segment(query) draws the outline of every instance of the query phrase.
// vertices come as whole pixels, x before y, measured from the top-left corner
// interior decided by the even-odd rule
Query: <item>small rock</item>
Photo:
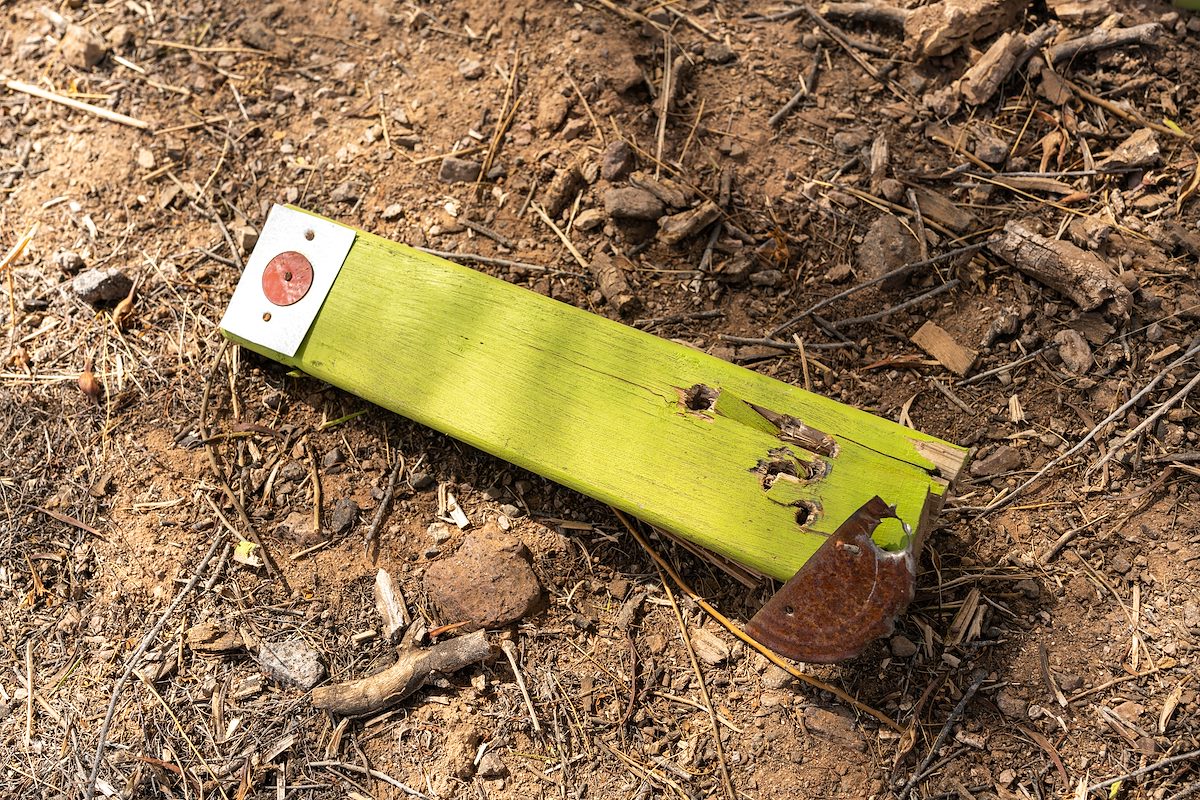
[[[918,650],[917,645],[912,640],[905,636],[901,635],[895,635],[890,641],[890,648],[893,655],[898,658],[909,658],[915,655]]]
[[[241,637],[234,631],[212,620],[199,623],[188,629],[185,634],[185,639],[189,648],[195,652],[212,654],[229,652],[241,649],[244,645]]]
[[[303,464],[296,460],[291,460],[284,464],[277,475],[280,482],[293,482],[298,481],[304,478],[306,474],[306,470]]]
[[[261,645],[258,654],[258,663],[279,681],[294,685],[306,691],[315,687],[325,676],[325,666],[321,663],[319,654],[301,638],[297,637],[286,641]]]
[[[976,130],[973,152],[981,160],[989,164],[998,165],[1006,160],[1009,150],[1009,145],[986,129]]]
[[[1072,329],[1064,329],[1054,336],[1054,340],[1059,346],[1058,352],[1064,367],[1074,375],[1085,375],[1092,366],[1093,360],[1091,348],[1080,333]]]
[[[452,532],[447,524],[441,521],[437,521],[430,524],[426,530],[436,544],[443,544],[451,538]]]
[[[668,208],[683,209],[688,207],[691,194],[690,188],[673,180],[666,178],[656,178],[635,171],[630,177],[630,184],[635,187],[649,192],[659,199]]]
[[[536,128],[546,133],[552,133],[562,127],[572,106],[571,101],[559,92],[554,92],[541,97],[534,123]]]
[[[104,39],[87,28],[77,24],[69,24],[60,44],[61,53],[68,64],[78,68],[89,69],[101,61],[104,57],[106,45]]]
[[[475,182],[479,177],[481,170],[481,164],[476,161],[449,156],[443,160],[439,174],[439,180],[448,183],[462,182],[467,183]]]
[[[1131,723],[1136,724],[1138,719],[1145,711],[1145,706],[1130,700],[1126,700],[1113,708],[1113,712],[1119,717],[1125,721]]]
[[[322,468],[329,469],[342,463],[346,460],[346,456],[343,450],[339,447],[334,447],[325,453],[322,459]]]
[[[136,155],[136,162],[138,166],[144,169],[150,170],[155,168],[156,162],[153,152],[147,148],[138,148]]]
[[[1063,674],[1058,676],[1059,687],[1063,692],[1070,693],[1076,692],[1082,688],[1084,684],[1082,677],[1074,674]]]
[[[996,702],[998,709],[1006,716],[1012,718],[1023,719],[1027,716],[1028,704],[1012,687],[1004,687],[997,693]]]
[[[875,279],[904,265],[918,260],[920,251],[919,244],[913,235],[895,215],[886,212],[871,222],[857,251],[857,265],[860,276],[864,279]],[[887,279],[882,285],[883,291],[892,291],[903,286],[907,280],[906,275]]]
[[[834,147],[838,152],[846,154],[854,153],[862,148],[872,139],[872,135],[869,131],[863,130],[851,130],[847,131],[840,131],[834,134],[832,138],[832,142]]]
[[[637,166],[634,152],[628,143],[623,140],[616,140],[609,144],[605,149],[601,157],[601,176],[606,180],[615,182],[627,176]]]
[[[85,302],[94,305],[105,302],[114,302],[125,298],[132,287],[132,280],[117,268],[90,269],[80,273],[72,281],[71,287],[75,295]]]
[[[467,80],[476,80],[480,78],[484,75],[484,68],[480,61],[472,59],[466,59],[459,62],[458,69],[463,78]]]
[[[1041,592],[1040,586],[1035,580],[1029,579],[1022,579],[1015,584],[1015,588],[1023,594],[1027,599],[1036,599],[1040,596]]]
[[[75,274],[85,266],[85,261],[78,253],[73,251],[64,249],[56,251],[52,257],[52,262],[66,274]]]
[[[840,283],[851,277],[853,271],[851,266],[847,263],[839,263],[829,268],[825,274],[825,280],[834,283]]]
[[[779,270],[769,269],[754,273],[749,276],[750,283],[755,286],[767,288],[779,287],[784,281],[784,274]]]
[[[880,182],[881,192],[888,201],[894,203],[899,203],[903,201],[905,197],[905,187],[903,183],[898,180],[891,178],[886,178]]]
[[[381,219],[387,222],[395,221],[404,216],[404,206],[397,203],[388,206],[381,214]]]
[[[701,661],[714,666],[725,662],[730,656],[730,648],[722,639],[715,634],[703,628],[691,628],[690,632],[692,645],[696,655]]]
[[[251,226],[246,224],[242,224],[233,227],[231,231],[235,244],[243,254],[247,254],[251,252],[257,243],[259,235],[257,230]]]
[[[1132,566],[1128,558],[1120,553],[1115,553],[1110,560],[1109,565],[1113,571],[1121,575],[1128,573]]]
[[[460,548],[451,556],[431,564],[425,572],[425,586],[432,603],[438,610],[443,623],[466,622],[462,632],[483,628],[499,628],[521,619],[541,606],[545,595],[532,568],[530,552],[517,538],[503,532],[494,522],[488,522],[478,531],[468,534]]]
[[[664,203],[648,191],[634,187],[622,187],[608,190],[604,196],[604,204],[606,212],[611,218],[620,219],[655,221],[664,214]]]
[[[594,230],[601,226],[604,220],[604,213],[598,209],[590,208],[582,211],[576,216],[573,227],[577,230],[587,232]]]
[[[355,500],[348,498],[342,498],[335,505],[330,515],[328,525],[331,532],[335,534],[342,534],[349,530],[357,519],[360,508]]]
[[[572,141],[584,137],[587,133],[591,125],[590,120],[582,118],[576,118],[568,121],[562,130],[563,139],[567,141]]]
[[[761,677],[761,683],[764,688],[776,690],[784,688],[792,684],[794,677],[786,670],[775,664],[771,663]]]
[[[518,506],[511,504],[502,504],[500,507],[501,514],[510,519],[510,520],[521,516],[523,512]]]
[[[728,45],[722,42],[710,42],[705,44],[703,52],[705,59],[713,63],[720,64],[725,64],[733,62],[737,57],[735,51]]]
[[[1175,302],[1177,310],[1177,316],[1182,320],[1196,320],[1200,319],[1200,295],[1185,292],[1178,295]]]
[[[112,27],[106,35],[106,41],[109,47],[114,50],[118,50],[123,49],[133,44],[135,40],[134,32],[130,26],[125,24],[117,24]]]
[[[436,484],[436,480],[431,474],[424,472],[415,472],[411,475],[410,482],[415,491],[425,491],[433,488]]]
[[[1182,614],[1184,626],[1190,629],[1196,629],[1200,628],[1200,605],[1192,601],[1183,603]]]
[[[989,455],[972,463],[969,470],[971,475],[978,478],[987,478],[1017,469],[1021,466],[1021,459],[1020,454],[1016,449],[1006,445],[1001,445]]]
[[[505,778],[509,775],[509,770],[497,753],[490,751],[484,754],[478,766],[476,774],[481,778],[488,780],[493,780]]]

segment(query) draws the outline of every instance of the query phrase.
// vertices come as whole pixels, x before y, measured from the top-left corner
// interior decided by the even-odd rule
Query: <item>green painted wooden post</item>
[[[292,357],[226,332],[241,345],[626,512],[763,575],[787,581],[839,524],[877,493],[921,533],[964,461],[964,449],[700,352],[600,317],[456,264],[364,232],[358,232],[339,273],[297,352]],[[896,520],[888,520],[874,533],[877,543],[892,550],[901,545],[904,533]]]

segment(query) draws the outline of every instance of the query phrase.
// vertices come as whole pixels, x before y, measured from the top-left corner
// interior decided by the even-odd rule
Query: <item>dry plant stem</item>
[[[893,314],[919,304],[955,288],[961,283],[960,279],[955,278],[899,304],[895,305],[874,313],[858,317],[840,320],[832,323],[835,328],[842,328],[883,319]]]
[[[890,91],[899,99],[916,104],[916,98],[892,82],[889,78],[874,67],[860,54],[859,50],[882,56],[891,55],[885,50],[879,52],[880,48],[860,42],[853,41],[837,26],[827,20],[806,4],[802,6],[805,13],[812,21],[828,33],[842,48],[849,55],[855,60],[864,71]]]
[[[723,790],[729,800],[736,800],[736,794],[727,765],[717,716],[703,674],[698,663],[687,627],[669,584],[661,567],[656,564],[661,582],[670,602],[698,684],[704,707],[709,716],[720,770]]]
[[[199,581],[209,563],[225,544],[226,538],[224,533],[217,533],[214,537],[211,545],[197,566],[188,582],[167,607],[154,625],[143,638],[136,650],[128,658],[124,671],[114,686],[102,725],[98,734],[98,743],[86,786],[82,795],[83,800],[90,800],[93,796],[107,737],[120,695],[144,653],[157,638],[162,629],[184,599],[188,597]]]
[[[1192,140],[1194,136],[1181,130],[1173,128],[1146,120],[1142,116],[1106,99],[1092,93],[1086,90],[1061,75],[1060,79],[1066,87],[1084,99],[1127,121],[1152,129],[1158,132],[1177,137]]]
[[[31,84],[15,80],[6,80],[5,84],[10,90],[26,94],[57,103],[85,112],[106,120],[143,130],[147,130],[151,127],[147,122],[72,98],[46,90]]]
[[[210,439],[207,423],[207,414],[213,378],[227,350],[229,344],[228,340],[223,340],[205,382],[202,394],[198,423],[200,436],[205,445],[213,475],[227,497],[234,507],[246,531],[246,538],[250,539],[258,548],[269,575],[280,582],[283,589],[290,594],[291,590],[290,585],[271,554],[262,541],[237,496],[225,478],[216,454],[216,450]]]
[[[1182,401],[1200,382],[1200,372],[1198,372],[1186,385],[1164,402],[1149,416],[1119,441],[1110,447],[1103,456],[1088,469],[1087,473],[1089,474],[1113,458],[1117,451],[1131,441]]]
[[[1056,466],[1085,448],[1105,426],[1121,417],[1152,390],[1171,370],[1187,361],[1200,350],[1200,339],[1197,339],[1185,353],[1170,363],[1127,401],[1090,430],[1079,442],[1064,453],[1043,466],[1039,471],[1006,495],[979,509],[979,516],[997,510],[1006,506],[1037,482]]]
[[[1106,49],[1151,43],[1161,31],[1161,25],[1152,22],[1119,29],[1107,29],[1099,28],[1086,35],[1072,39],[1050,48],[1048,54],[1050,63],[1057,64],[1062,61],[1071,59],[1077,56]]]
[[[397,661],[391,666],[379,673],[365,678],[316,688],[312,690],[313,707],[336,714],[357,717],[371,714],[398,703],[422,687],[433,672],[449,674],[469,665],[480,662],[490,655],[491,649],[484,631],[480,631],[446,640],[427,648],[419,648],[407,642],[399,647]]]
[[[397,482],[399,478],[405,471],[405,459],[402,454],[398,454],[397,459],[390,474],[386,488],[382,497],[379,502],[365,538],[365,549],[373,565],[377,560],[381,530],[394,497]]]
[[[305,766],[312,768],[341,769],[365,775],[399,789],[408,795],[426,800],[435,800],[431,796],[414,789],[384,773],[374,769],[344,762],[334,761],[318,761],[309,763]]]
[[[743,631],[694,591],[670,564],[658,554],[624,514],[614,508],[613,512],[630,533],[657,565],[667,573],[684,594],[688,596],[719,623],[740,639],[797,679],[822,691],[829,692],[853,708],[876,719],[894,731],[902,732],[903,728],[888,716],[850,696],[844,691],[800,671]]]
[[[768,338],[773,338],[784,332],[815,312],[837,301],[860,291],[888,280],[908,273],[913,270],[954,258],[961,255],[977,252],[986,246],[986,241],[957,248],[927,259],[901,266],[870,280],[854,286],[816,303],[788,320],[769,332]]]
[[[501,643],[501,647],[513,670],[515,679],[529,713],[533,729],[537,733],[541,733],[542,729],[536,714],[536,710],[528,691],[518,664],[515,645],[509,639],[503,639]]]
[[[987,675],[987,671],[983,669],[977,669],[973,674],[971,683],[949,716],[931,747],[928,754],[919,765],[898,795],[901,800],[909,797],[944,743],[954,725],[963,715],[967,705],[978,690]]]
[[[1088,787],[1087,793],[1101,790],[1119,782],[1132,779],[1175,763],[1200,757],[1200,749],[1198,749],[1166,758],[1142,768]]]
[[[768,123],[770,127],[778,127],[796,107],[804,97],[811,95],[815,87],[816,79],[823,56],[823,49],[819,44],[814,51],[814,59],[808,75],[802,79],[800,88],[778,111],[769,118]]]
[[[577,263],[586,270],[589,268],[589,263],[583,257],[563,231],[558,227],[541,206],[537,203],[532,203],[531,206],[541,219],[558,237],[563,243]]]

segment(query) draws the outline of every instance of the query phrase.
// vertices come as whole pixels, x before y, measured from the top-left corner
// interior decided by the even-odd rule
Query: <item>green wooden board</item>
[[[877,493],[914,527],[927,524],[962,464],[966,451],[937,439],[694,350],[573,307],[459,265],[361,231],[296,356],[289,357],[227,333],[237,343],[626,512],[763,575],[786,581],[849,515]],[[899,548],[904,536],[899,523],[890,519],[877,529],[875,539],[884,548]]]

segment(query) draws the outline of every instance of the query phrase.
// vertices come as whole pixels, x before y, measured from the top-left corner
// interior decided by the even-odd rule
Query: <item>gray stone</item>
[[[636,162],[634,151],[624,140],[616,140],[609,144],[605,149],[601,157],[601,176],[607,181],[618,181],[625,177],[634,169]]]
[[[467,59],[459,62],[458,69],[463,78],[467,80],[476,80],[480,78],[484,75],[484,68],[479,60]]]
[[[357,519],[360,508],[355,500],[348,498],[342,498],[336,503],[330,516],[328,525],[331,532],[335,534],[340,534],[349,530]]]
[[[573,227],[577,230],[586,232],[594,230],[602,225],[604,220],[604,214],[598,209],[593,208],[583,210],[576,216]]]
[[[400,204],[390,204],[381,214],[381,218],[385,221],[389,222],[399,220],[404,214],[404,206]]]
[[[94,305],[105,302],[114,302],[125,298],[132,287],[132,280],[117,268],[89,269],[76,276],[72,281],[71,287],[75,295],[85,302]]]
[[[298,637],[286,641],[274,643],[265,643],[260,646],[258,654],[258,663],[279,681],[294,685],[306,691],[315,687],[326,675],[325,666],[321,663],[319,653],[302,639]]]
[[[915,655],[918,651],[918,647],[912,640],[905,636],[901,635],[896,635],[890,641],[890,648],[893,655],[898,658],[909,658]]]
[[[784,281],[784,276],[781,271],[773,269],[769,269],[754,273],[749,276],[750,283],[755,286],[767,288],[779,287]]]
[[[52,257],[52,262],[62,270],[65,274],[75,274],[85,266],[85,261],[78,253],[70,250],[57,250]]]
[[[448,183],[465,182],[469,183],[477,180],[481,171],[481,164],[476,161],[449,156],[443,160],[439,174],[439,180]]]
[[[723,663],[729,659],[731,652],[729,646],[717,635],[703,628],[692,628],[690,632],[693,649],[697,657],[702,661],[713,666]]]
[[[634,187],[612,188],[604,194],[604,202],[606,213],[611,217],[617,219],[655,221],[664,214],[664,205],[655,195],[648,191]]]
[[[736,60],[737,56],[733,49],[723,42],[710,42],[705,44],[703,52],[705,59],[713,63],[722,64],[729,63]]]
[[[1077,375],[1085,375],[1092,365],[1093,358],[1091,348],[1080,333],[1072,329],[1065,329],[1056,334],[1054,341],[1059,345],[1058,352],[1064,367],[1070,372]]]
[[[77,68],[90,69],[103,59],[106,49],[106,44],[103,38],[84,26],[71,24],[67,28],[60,45],[60,50],[67,63]]]
[[[486,780],[492,780],[506,778],[509,774],[509,770],[502,760],[499,755],[494,752],[489,751],[484,754],[478,766],[477,775]]]
[[[1019,695],[1016,690],[1011,687],[1005,687],[998,692],[996,699],[996,703],[1001,713],[1010,718],[1023,719],[1027,716],[1028,708],[1028,702]]]
[[[886,212],[871,222],[857,251],[857,263],[860,279],[875,279],[904,265],[918,260],[920,252],[919,244],[913,235],[895,215]],[[882,285],[883,291],[892,291],[905,285],[906,275],[887,279]]]
[[[761,681],[763,687],[769,689],[782,689],[792,684],[794,677],[786,670],[772,663],[767,668],[762,676]]]
[[[339,447],[334,447],[325,453],[322,459],[322,466],[327,469],[333,467],[342,463],[346,460],[346,456],[343,450]]]

